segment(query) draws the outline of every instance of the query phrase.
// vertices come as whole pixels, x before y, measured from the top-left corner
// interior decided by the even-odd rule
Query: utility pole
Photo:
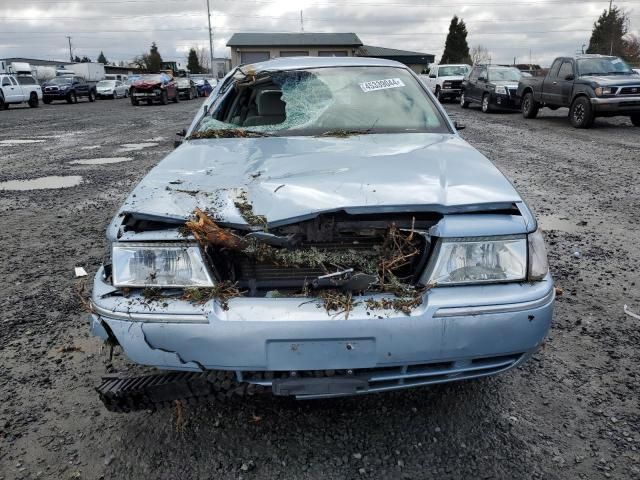
[[[610,54],[611,55],[613,55],[614,35],[614,29],[613,20],[611,16],[612,12],[612,8],[613,0],[610,0],[609,11],[609,23],[611,39]]]
[[[68,40],[69,48],[70,62],[72,62],[72,64],[74,60],[73,58],[72,49],[71,40],[71,36],[66,36],[66,37]]]
[[[210,73],[213,74],[214,63],[213,38],[213,33],[211,25],[211,20],[210,7],[209,0],[207,0],[208,25],[209,31],[210,54]]]
[[[304,25],[303,14],[303,10],[300,10],[300,24],[301,32],[304,33]]]

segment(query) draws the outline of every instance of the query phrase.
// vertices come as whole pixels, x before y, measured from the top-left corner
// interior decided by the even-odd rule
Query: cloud
[[[530,60],[547,66],[556,55],[573,54],[589,41],[592,24],[607,5],[605,1],[553,0],[514,0],[507,2],[495,0],[434,0],[427,2],[415,0],[354,0],[347,2],[335,0],[216,0],[211,2],[216,56],[229,56],[226,42],[233,32],[244,31],[299,32],[301,27],[299,11],[303,10],[304,30],[310,32],[356,32],[365,44],[418,51],[441,55],[451,17],[456,14],[464,19],[469,31],[469,46],[481,44],[488,48],[495,63]],[[152,40],[157,43],[164,58],[168,60],[185,60],[189,47],[208,47],[206,0],[88,0],[84,1],[28,0],[3,0],[0,9],[0,57],[28,57],[66,60],[69,55],[66,35],[72,36],[73,54],[95,59],[102,50],[109,60],[128,60],[148,50]],[[640,16],[632,7],[640,5],[640,0],[616,0],[616,4],[630,12],[631,29],[637,33],[640,26]]]

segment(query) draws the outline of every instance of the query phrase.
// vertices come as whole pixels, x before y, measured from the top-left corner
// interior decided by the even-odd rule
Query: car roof
[[[250,64],[241,65],[240,67],[243,72],[253,70],[257,72],[265,71],[292,70],[310,68],[345,67],[383,66],[408,69],[404,64],[394,61],[383,59],[364,57],[305,57],[284,57],[272,59],[267,61]]]

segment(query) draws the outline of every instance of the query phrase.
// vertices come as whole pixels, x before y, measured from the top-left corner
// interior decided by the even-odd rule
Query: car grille
[[[248,288],[254,293],[259,290],[283,288],[284,289],[300,289],[306,284],[318,277],[329,273],[319,267],[290,267],[261,262],[237,252],[231,261],[235,267],[235,279],[241,288]],[[299,248],[308,248],[313,247],[320,250],[337,251],[369,251],[382,246],[383,238],[343,237],[338,242],[304,242]],[[421,254],[412,265],[401,272],[403,278],[417,277],[422,267],[426,246],[423,241]]]
[[[451,87],[453,89],[460,89],[462,85],[462,81],[450,81]]]
[[[508,91],[508,92],[511,97],[516,97],[517,95],[517,88],[510,88],[506,90]]]
[[[524,352],[511,355],[455,361],[363,369],[327,371],[310,371],[296,372],[295,378],[316,377],[335,377],[364,379],[367,386],[354,393],[360,394],[396,390],[406,388],[443,383],[482,377],[499,373],[511,368],[524,358]],[[273,380],[290,378],[290,372],[236,372],[238,380],[266,387],[271,387]],[[298,395],[297,398],[308,399],[344,395],[342,394],[322,394],[318,395]]]
[[[45,87],[45,92],[56,92],[60,89],[57,87]]]
[[[622,87],[620,90],[619,95],[640,95],[640,85],[636,86],[634,86]]]

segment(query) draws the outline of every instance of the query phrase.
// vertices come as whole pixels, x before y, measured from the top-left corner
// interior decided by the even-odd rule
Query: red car
[[[176,103],[180,101],[176,82],[172,77],[163,73],[158,74],[141,75],[132,82],[129,93],[132,105],[139,105],[140,101],[145,101],[148,105],[152,104],[154,100],[166,105],[170,99]]]

